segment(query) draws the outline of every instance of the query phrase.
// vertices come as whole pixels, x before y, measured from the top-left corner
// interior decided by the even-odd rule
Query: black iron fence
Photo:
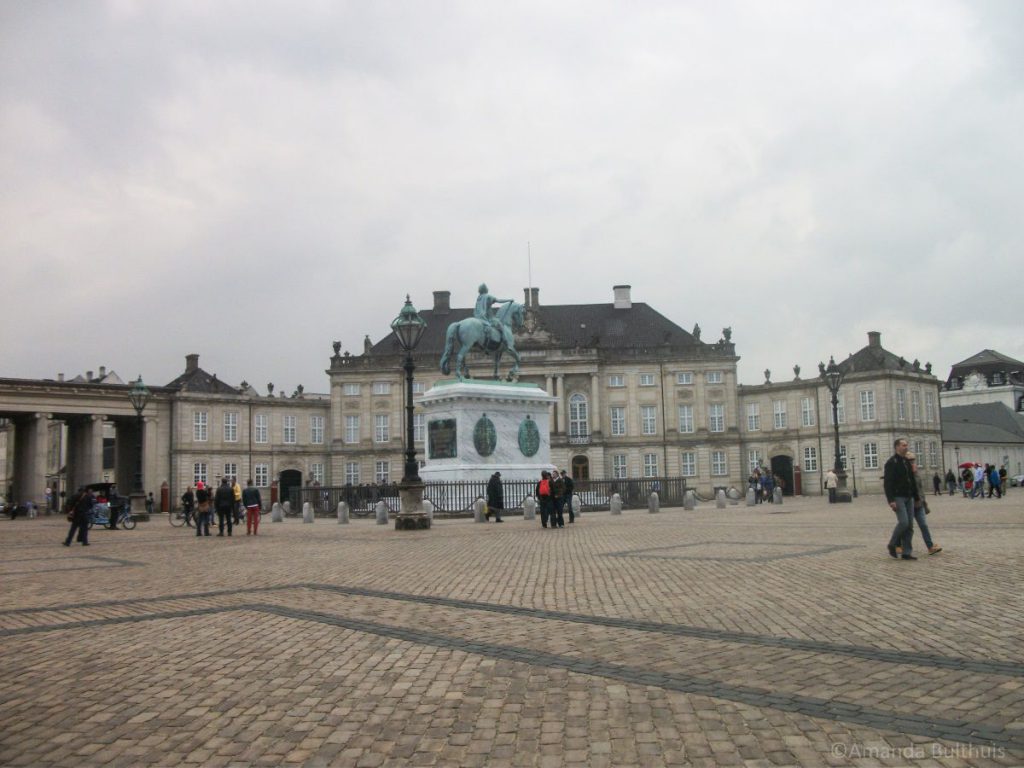
[[[608,510],[611,496],[616,493],[620,494],[624,509],[646,508],[652,491],[658,491],[661,507],[682,506],[687,488],[686,479],[678,477],[575,481],[574,494],[579,496],[583,510]],[[374,485],[304,487],[290,489],[291,514],[300,515],[305,501],[310,503],[315,515],[334,516],[340,501],[347,501],[351,515],[357,517],[373,516],[378,501],[384,501],[392,513],[400,510],[398,484]],[[433,503],[436,517],[466,517],[472,515],[474,502],[479,498],[486,498],[487,480],[471,481],[428,482],[423,497]],[[535,496],[536,480],[503,480],[503,492],[505,508],[511,515],[521,510],[524,499]]]

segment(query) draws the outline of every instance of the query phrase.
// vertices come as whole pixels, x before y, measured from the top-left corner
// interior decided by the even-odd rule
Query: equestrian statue
[[[445,350],[440,362],[440,369],[445,376],[454,373],[460,381],[470,377],[466,357],[474,347],[494,358],[494,379],[499,381],[499,367],[502,356],[506,351],[512,356],[514,363],[507,377],[509,381],[517,380],[520,369],[520,358],[515,348],[514,335],[523,325],[526,316],[523,305],[508,299],[498,299],[490,294],[486,285],[481,283],[473,316],[450,324],[446,330]],[[454,365],[450,362],[457,341],[459,346]]]

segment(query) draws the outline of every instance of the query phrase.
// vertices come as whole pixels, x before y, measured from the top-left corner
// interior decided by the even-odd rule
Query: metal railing
[[[574,480],[574,494],[580,497],[584,510],[607,510],[612,494],[619,493],[625,509],[646,508],[652,491],[658,491],[661,507],[682,506],[687,488],[686,478],[678,477],[636,478],[608,480]],[[310,502],[315,515],[334,516],[340,501],[348,501],[351,516],[360,517],[373,516],[378,501],[384,501],[393,514],[400,509],[398,484],[383,485],[333,486],[290,488],[289,495],[293,515],[301,514],[303,503]],[[474,501],[479,498],[486,498],[487,481],[427,482],[424,497],[432,502],[438,517],[472,517]],[[520,513],[525,498],[535,496],[537,482],[532,480],[503,480],[503,495],[507,515]]]

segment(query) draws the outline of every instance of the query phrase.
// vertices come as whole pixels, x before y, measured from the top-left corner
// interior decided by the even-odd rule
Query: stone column
[[[558,375],[555,380],[556,386],[556,395],[558,398],[557,406],[558,432],[564,435],[568,433],[567,420],[567,413],[564,383],[564,375]]]
[[[92,415],[68,421],[67,456],[69,494],[82,485],[103,481],[103,437],[104,417],[100,415]]]
[[[590,387],[591,391],[590,428],[592,434],[601,432],[601,410],[602,406],[600,400],[600,380],[597,372],[590,374],[591,378]]]
[[[45,508],[46,468],[48,429],[49,414],[36,413],[15,420],[15,440],[14,499],[7,500],[19,503],[30,501],[41,508]]]
[[[547,394],[554,396],[554,377],[549,375],[545,377],[545,390]],[[555,404],[553,401],[549,407],[549,417],[553,433],[557,429],[555,420],[556,416]]]

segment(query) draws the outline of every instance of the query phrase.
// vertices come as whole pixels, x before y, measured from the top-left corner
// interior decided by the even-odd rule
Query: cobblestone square
[[[944,552],[912,562],[891,559],[884,548],[895,518],[878,495],[831,507],[820,498],[787,499],[785,504],[623,513],[590,512],[563,530],[546,530],[510,515],[502,525],[438,519],[431,531],[399,532],[369,520],[262,523],[259,537],[196,537],[159,516],[129,532],[91,531],[89,547],[62,548],[63,518],[0,521],[1,574],[0,763],[5,766],[231,766],[324,765],[357,766],[960,766],[1024,766],[1024,571],[1021,554],[1024,490],[999,501],[932,497],[931,531]]]

